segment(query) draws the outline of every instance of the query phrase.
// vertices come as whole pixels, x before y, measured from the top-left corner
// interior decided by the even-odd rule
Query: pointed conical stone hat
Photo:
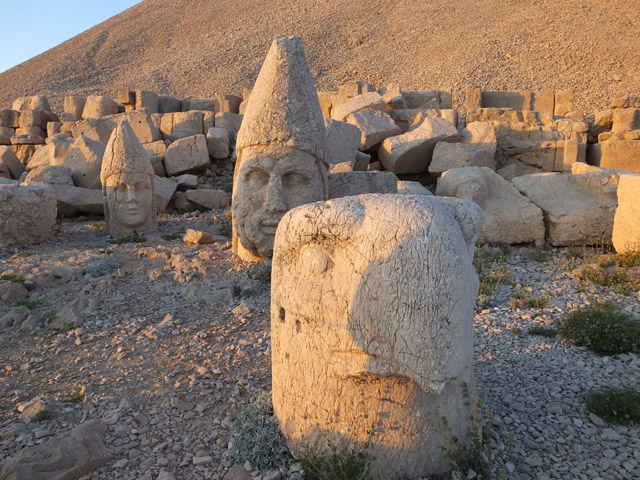
[[[126,118],[124,118],[116,127],[112,133],[105,150],[101,168],[100,179],[103,185],[108,177],[115,174],[136,173],[142,173],[150,175],[153,179],[154,173],[148,154],[138,139]]]
[[[237,136],[236,151],[239,158],[243,149],[250,146],[267,145],[280,145],[301,150],[311,154],[325,164],[324,151],[325,139],[324,120],[312,76],[305,57],[302,41],[299,37],[291,37],[279,35],[274,40],[258,76],[246,108],[242,124]]]

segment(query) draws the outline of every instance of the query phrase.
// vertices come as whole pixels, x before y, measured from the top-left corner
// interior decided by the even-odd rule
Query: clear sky
[[[49,0],[2,0],[0,11],[0,30],[3,40],[0,55],[0,73],[54,47],[63,42],[142,1],[140,0],[67,0],[60,2]]]

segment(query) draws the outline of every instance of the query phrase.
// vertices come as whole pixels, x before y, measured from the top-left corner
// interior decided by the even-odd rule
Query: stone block
[[[135,93],[135,109],[139,110],[143,108],[147,110],[148,113],[159,113],[159,96],[155,92],[144,90],[136,90]]]
[[[331,118],[335,120],[344,121],[349,115],[366,109],[383,110],[386,108],[386,104],[381,95],[376,92],[369,92],[354,97],[340,103],[333,105],[332,110]]]
[[[434,194],[421,184],[415,181],[408,181],[398,180],[397,185],[397,193],[404,195],[420,195],[431,196]]]
[[[213,112],[205,111],[203,117],[203,133],[206,134],[210,128],[215,128],[215,113]]]
[[[554,115],[560,116],[564,116],[573,110],[574,95],[573,91],[567,91],[559,91],[555,93],[554,102],[554,107],[553,111]]]
[[[25,167],[18,158],[15,154],[9,147],[5,146],[0,146],[0,161],[4,166],[10,178],[16,179],[20,179],[21,175],[25,172]]]
[[[405,100],[407,109],[433,109],[437,110],[441,108],[440,103],[440,92],[437,90],[402,90],[403,95]]]
[[[161,177],[156,175],[154,178],[154,201],[155,211],[158,213],[165,212],[178,186],[177,182],[167,178]]]
[[[226,112],[221,112],[215,114],[215,128],[222,128],[226,129],[229,133],[229,139],[230,143],[234,142],[243,120],[243,115]]]
[[[636,140],[612,140],[599,143],[599,160],[592,154],[589,163],[593,165],[608,168],[625,170],[635,172],[640,172],[640,141]]]
[[[347,117],[347,123],[351,124],[357,127],[361,133],[359,149],[364,151],[369,149],[380,143],[385,139],[389,137],[402,134],[402,130],[397,126],[389,115],[381,111],[367,109],[352,114]]]
[[[192,110],[208,111],[217,112],[218,110],[218,102],[217,98],[191,98],[189,99],[183,99],[182,106],[183,112],[186,112]]]
[[[118,103],[106,96],[87,96],[82,115],[82,119],[95,119],[111,115],[114,115],[119,113]]]
[[[208,209],[213,209],[228,208],[230,205],[230,201],[229,194],[221,190],[213,189],[197,189],[195,190],[188,190],[186,193],[186,198],[192,202]]]
[[[50,185],[55,189],[57,200],[57,218],[69,218],[79,214],[93,214],[104,215],[104,203],[102,191],[99,189],[91,189],[73,186],[57,184]]]
[[[77,122],[75,122],[71,128],[71,133],[74,138],[79,138],[80,136],[84,136],[92,140],[101,142],[102,143],[107,144],[116,125],[116,121],[117,117],[111,116],[112,117],[90,119]]]
[[[62,122],[49,122],[47,123],[47,127],[46,134],[47,138],[51,137],[56,134],[61,133],[61,130]]]
[[[640,108],[640,97],[627,96],[629,97],[615,97],[611,99],[611,105],[612,109],[635,108]]]
[[[349,196],[373,193],[386,194],[392,194],[397,193],[397,185],[398,179],[396,175],[390,172],[351,171],[353,172],[346,172],[332,173],[328,175],[329,191],[329,198],[337,198]]]
[[[558,141],[559,148],[556,151],[556,161],[554,167],[554,171],[559,172],[570,172],[574,163],[579,162],[585,163],[586,161],[587,144],[583,143],[579,137],[575,137],[564,140]]]
[[[640,129],[640,108],[626,108],[624,109],[617,109],[612,112],[612,125],[611,132],[625,132]]]
[[[125,106],[127,111],[133,110],[135,108],[136,100],[136,92],[131,90],[121,90],[116,92],[114,100],[119,103]]]
[[[70,168],[63,165],[45,165],[36,168],[28,172],[28,173],[24,179],[24,183],[31,183],[35,182],[53,185],[64,185],[73,186],[73,180]]]
[[[27,96],[16,99],[13,103],[12,109],[18,111],[27,109],[36,110],[51,110],[48,100],[47,96],[43,95],[36,96]]]
[[[203,134],[203,124],[204,112],[192,110],[185,112],[179,112],[163,114],[161,120],[160,127],[160,131],[163,139],[168,139],[172,141],[191,136]]]
[[[347,162],[353,163],[356,157],[360,144],[361,134],[360,130],[357,126],[344,122],[329,119],[325,119],[325,130],[327,138],[325,159],[330,164],[337,164]]]
[[[56,217],[56,193],[52,187],[40,184],[21,185],[13,184],[0,185],[0,247],[26,246],[40,243],[53,237]]]
[[[68,150],[66,155],[61,158],[56,158],[51,161],[51,165],[64,165],[71,169],[74,184],[78,187],[93,189],[101,189],[100,174],[103,158],[105,151],[106,145],[83,136],[79,136],[73,143]]]
[[[226,112],[235,114],[239,114],[239,107],[243,100],[241,97],[234,95],[226,94],[224,95],[219,95],[216,100],[217,100],[216,108],[215,112]]]
[[[45,139],[41,136],[33,134],[27,134],[25,135],[18,135],[11,138],[11,145],[40,145],[45,143]]]
[[[153,168],[156,175],[163,177],[166,177],[166,172],[163,161],[167,148],[165,141],[158,141],[146,144],[143,144],[143,146],[149,155],[150,160]]]
[[[49,117],[41,110],[35,110],[28,109],[20,111],[18,122],[18,127],[37,127],[41,129],[46,129],[47,122],[49,121]]]
[[[174,97],[161,95],[159,98],[158,114],[159,113],[163,114],[166,113],[182,112],[182,100],[178,99]]]
[[[387,169],[397,174],[412,173],[420,173],[426,170],[431,162],[434,147],[439,141],[458,142],[457,131],[449,122],[441,118],[425,118],[418,126],[404,134],[385,139],[378,151],[378,158]]]
[[[149,111],[140,109],[137,110],[126,112],[126,117],[132,129],[141,143],[152,143],[161,140],[161,136],[160,132],[153,123],[150,116]]]
[[[640,251],[640,208],[637,200],[640,195],[640,175],[632,174],[621,174],[619,180],[617,192],[618,207],[615,214],[612,235],[612,242],[614,247],[618,253],[632,252],[636,252]]]
[[[194,173],[205,170],[209,165],[209,154],[207,148],[207,144],[206,137],[202,134],[178,139],[168,147],[164,158],[165,168],[169,176],[173,176],[185,173]]]
[[[390,85],[384,87],[380,89],[378,93],[382,95],[386,105],[386,110],[397,109],[406,109],[407,107],[406,101],[402,92],[398,86],[394,85]]]
[[[38,127],[20,127],[15,129],[14,136],[32,136],[36,137],[45,138],[46,136],[46,132],[42,128]]]
[[[19,120],[20,112],[15,110],[0,110],[0,126],[5,127],[11,128],[15,128],[19,127]]]
[[[214,128],[209,129],[206,136],[208,152],[211,157],[215,159],[223,159],[229,157],[229,132],[223,128]]]
[[[86,101],[86,97],[78,96],[68,96],[64,98],[64,104],[63,121],[68,121],[72,122],[77,121],[82,119],[82,115],[85,105]]]
[[[332,99],[335,94],[336,95],[337,91],[318,91],[317,93],[321,108],[324,119],[331,119]]]

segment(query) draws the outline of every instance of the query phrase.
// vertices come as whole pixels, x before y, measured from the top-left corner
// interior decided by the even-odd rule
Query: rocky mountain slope
[[[146,0],[124,12],[22,64],[0,74],[0,108],[9,108],[13,99],[21,95],[49,94],[55,107],[60,105],[62,95],[114,91],[127,88],[144,89],[185,97],[196,97],[224,93],[240,94],[252,86],[273,37],[279,33],[300,35],[304,40],[308,58],[319,88],[331,89],[350,79],[365,79],[379,86],[393,82],[406,88],[447,89],[454,93],[454,104],[463,102],[466,86],[477,85],[487,89],[573,89],[576,93],[576,107],[589,111],[605,107],[612,96],[640,93],[640,11],[637,0],[579,0],[540,0],[534,3],[523,0],[470,0],[465,2],[396,0],[349,1],[275,0],[268,2],[257,0],[208,2],[201,0]]]

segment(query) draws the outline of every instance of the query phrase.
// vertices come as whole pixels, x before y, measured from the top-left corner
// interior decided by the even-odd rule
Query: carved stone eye
[[[314,274],[321,274],[327,271],[333,264],[329,256],[324,252],[317,248],[309,247],[304,249],[301,255],[301,260],[303,268],[309,273]]]

